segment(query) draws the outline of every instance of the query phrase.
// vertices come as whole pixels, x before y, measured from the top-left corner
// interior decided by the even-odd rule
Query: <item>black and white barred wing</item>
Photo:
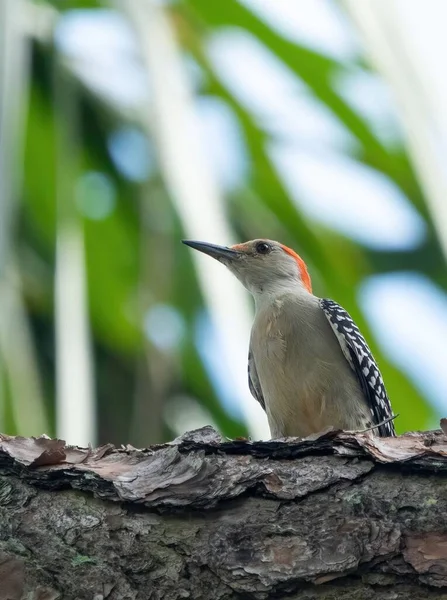
[[[392,410],[380,371],[364,338],[361,334],[357,326],[348,313],[334,301],[327,299],[321,299],[320,304],[339,342],[344,355],[357,376],[371,412],[374,424],[381,423],[392,416]],[[379,436],[395,436],[393,420],[377,427]]]

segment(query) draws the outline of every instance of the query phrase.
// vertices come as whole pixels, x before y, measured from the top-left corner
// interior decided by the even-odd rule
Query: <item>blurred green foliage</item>
[[[199,66],[203,75],[197,96],[217,98],[226,104],[238,122],[249,159],[245,182],[228,194],[228,219],[240,240],[259,237],[259,230],[295,248],[310,265],[317,295],[334,298],[350,312],[364,332],[381,367],[395,411],[401,415],[396,424],[398,431],[425,427],[433,423],[434,410],[410,380],[383,354],[358,304],[358,288],[366,276],[392,271],[415,269],[446,289],[445,265],[427,205],[407,155],[404,142],[389,148],[375,133],[370,124],[343,99],[334,83],[335,76],[352,68],[369,69],[362,61],[348,65],[286,39],[237,1],[184,0],[168,7],[181,47]],[[182,236],[182,224],[168,195],[157,167],[146,182],[138,183],[127,180],[112,161],[107,147],[110,134],[126,124],[134,125],[133,119],[90,90],[68,67],[64,67],[76,94],[77,153],[73,179],[69,184],[74,189],[82,172],[104,173],[114,192],[115,206],[107,218],[95,220],[78,213],[85,235],[89,308],[94,344],[100,440],[141,445],[176,436],[165,417],[174,398],[187,396],[200,406],[228,437],[247,434],[246,426],[227,412],[202,360],[196,344],[195,327],[198,316],[205,308],[189,253],[178,243]],[[428,234],[424,244],[407,252],[374,251],[306,218],[288,192],[267,151],[270,134],[229,89],[207,55],[206,40],[221,27],[242,28],[270,50],[344,126],[355,139],[349,156],[389,177],[406,196],[427,223]],[[54,79],[60,76],[57,48],[53,44],[33,41],[28,121],[26,127],[23,189],[15,246],[43,384],[48,414],[54,427],[54,315],[53,296],[57,219],[57,184],[58,153]],[[142,325],[147,308],[159,304],[172,305],[181,317],[186,330],[180,344],[172,351],[161,351],[145,337]],[[52,2],[58,12],[84,7],[94,10],[103,6],[99,1]],[[10,424],[8,433],[20,433],[20,422],[15,422],[15,432]]]

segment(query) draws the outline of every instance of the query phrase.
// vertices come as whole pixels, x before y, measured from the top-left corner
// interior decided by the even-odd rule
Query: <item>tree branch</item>
[[[211,427],[188,433],[171,443],[140,450],[129,447],[116,449],[110,444],[94,450],[70,447],[57,440],[0,436],[0,600],[101,599],[174,599],[180,598],[224,600],[249,598],[336,599],[398,599],[447,598],[447,438],[441,431],[409,434],[389,439],[330,431],[310,438],[252,442],[245,440],[223,441]]]

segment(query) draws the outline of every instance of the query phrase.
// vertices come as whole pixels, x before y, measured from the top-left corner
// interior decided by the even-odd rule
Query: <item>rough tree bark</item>
[[[447,599],[447,438],[441,431],[409,434],[396,439],[371,438],[366,435],[331,432],[303,440],[252,442],[241,440],[223,442],[215,431],[206,427],[169,443],[143,450],[105,446],[95,450],[69,447],[59,440],[0,437],[0,600],[148,599],[239,600],[250,598],[341,600]]]

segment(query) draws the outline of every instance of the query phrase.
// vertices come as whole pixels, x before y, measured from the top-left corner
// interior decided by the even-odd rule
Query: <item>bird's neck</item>
[[[293,281],[286,280],[282,281],[277,281],[270,283],[270,282],[251,290],[255,303],[256,313],[272,304],[277,300],[286,295],[292,295],[305,298],[306,297],[312,296],[300,281]]]

